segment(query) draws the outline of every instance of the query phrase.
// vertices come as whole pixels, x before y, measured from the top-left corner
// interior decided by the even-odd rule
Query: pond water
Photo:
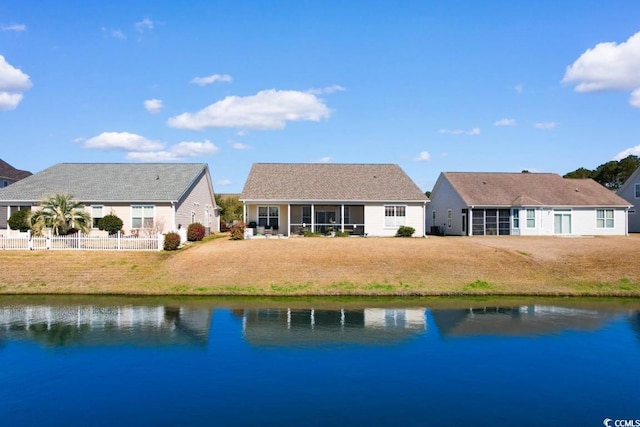
[[[6,425],[203,425],[238,426],[261,425],[429,425],[600,426],[607,420],[640,420],[640,303],[633,301],[599,300],[506,300],[468,301],[447,299],[383,300],[235,300],[2,297],[0,301],[0,421]]]

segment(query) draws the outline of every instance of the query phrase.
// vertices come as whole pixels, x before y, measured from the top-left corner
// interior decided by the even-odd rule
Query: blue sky
[[[564,174],[579,167],[594,168],[604,162],[640,152],[640,1],[625,1],[357,1],[46,1],[21,0],[0,2],[0,157],[15,167],[37,172],[58,162],[208,162],[217,193],[240,192],[253,162],[398,163],[424,191],[430,190],[441,171],[537,171]]]

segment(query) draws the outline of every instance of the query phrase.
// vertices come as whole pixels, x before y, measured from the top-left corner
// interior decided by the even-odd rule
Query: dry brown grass
[[[29,252],[5,251],[0,253],[1,278],[0,293],[42,293],[180,295],[486,295],[600,295],[640,296],[640,264],[636,261],[640,252],[640,234],[627,237],[568,238],[539,237],[431,237],[426,239],[374,238],[301,238],[234,241],[219,239],[195,245],[175,253],[103,252]]]

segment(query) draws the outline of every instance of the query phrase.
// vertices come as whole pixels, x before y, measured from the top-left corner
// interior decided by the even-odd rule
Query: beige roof
[[[253,165],[241,195],[241,200],[318,201],[424,201],[428,200],[422,191],[397,164],[334,164],[258,163]]]
[[[629,206],[629,203],[608,189],[591,179],[568,179],[552,173],[480,173],[444,172],[443,174],[456,190],[468,206],[620,206]]]

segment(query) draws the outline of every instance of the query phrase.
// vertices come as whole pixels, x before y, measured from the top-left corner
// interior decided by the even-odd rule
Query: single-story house
[[[141,232],[168,232],[195,222],[202,223],[209,232],[219,232],[219,216],[207,163],[173,163],[151,164],[115,163],[59,163],[0,190],[0,211],[5,213],[0,224],[0,229],[7,229],[6,218],[24,206],[36,211],[40,201],[57,193],[71,194],[75,200],[83,204],[92,218],[93,228],[97,230],[98,220],[107,214],[115,214],[122,220],[125,234],[137,234]]]
[[[567,179],[552,173],[486,173],[444,172],[439,175],[430,197],[431,201],[427,209],[427,226],[432,233],[452,235],[627,235],[627,212],[630,207],[629,203],[622,198],[591,179]]]
[[[617,194],[627,201],[632,206],[628,213],[628,232],[640,232],[640,214],[636,213],[640,206],[640,166],[633,173],[617,191]]]
[[[302,234],[306,231],[317,232],[342,231],[357,235],[380,236],[394,236],[401,225],[415,228],[415,236],[425,236],[425,206],[428,201],[427,197],[399,166],[394,164],[352,164],[312,163],[308,164],[292,163],[258,163],[253,165],[240,197],[244,205],[244,218],[248,225],[289,236]]]
[[[26,171],[17,169],[1,159],[0,160],[0,188],[6,187],[15,182],[25,178],[31,175],[31,172]]]

